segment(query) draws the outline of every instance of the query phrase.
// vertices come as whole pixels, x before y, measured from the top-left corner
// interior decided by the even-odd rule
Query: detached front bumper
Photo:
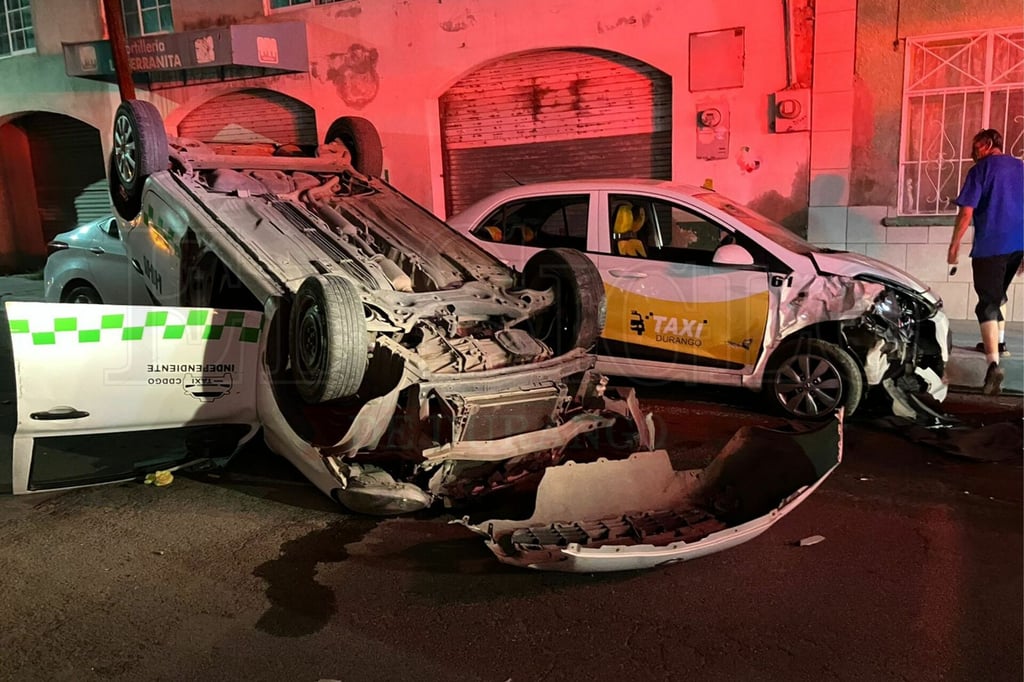
[[[468,516],[456,522],[485,537],[487,545],[501,562],[520,567],[567,572],[593,572],[641,569],[695,558],[734,547],[761,534],[805,500],[839,464],[842,456],[842,411],[835,420],[813,431],[792,434],[752,426],[740,430],[704,470],[674,471],[664,450],[634,454],[625,460],[563,465],[547,469],[538,489],[535,511],[529,519],[470,521]]]

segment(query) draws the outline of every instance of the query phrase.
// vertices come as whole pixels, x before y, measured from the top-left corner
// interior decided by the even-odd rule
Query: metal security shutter
[[[74,203],[80,222],[95,219],[111,213],[112,207],[109,191],[109,185],[105,177],[84,188],[76,198]]]
[[[311,106],[281,93],[262,89],[247,89],[219,96],[201,105],[184,117],[178,127],[179,135],[211,143],[232,144],[272,143],[283,144],[317,145],[315,113]]]
[[[484,196],[517,183],[588,177],[641,177],[669,179],[671,175],[671,80],[666,74],[638,60],[601,50],[566,50],[541,51],[498,60],[465,77],[443,95],[440,102],[448,216]]]
[[[32,160],[32,168],[43,235],[46,240],[81,223],[97,218],[111,211],[99,132],[90,125],[69,117],[50,113],[36,113],[20,119],[18,123],[28,134]]]

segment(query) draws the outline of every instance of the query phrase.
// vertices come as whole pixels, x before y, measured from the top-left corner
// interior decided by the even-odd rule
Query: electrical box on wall
[[[696,123],[697,132],[696,141],[696,155],[697,159],[714,160],[728,158],[729,148],[729,111],[727,105],[723,103],[703,104],[697,106]]]
[[[778,91],[769,95],[769,127],[772,132],[780,133],[806,131],[810,130],[810,118],[811,112],[810,99],[810,89],[803,88]]]

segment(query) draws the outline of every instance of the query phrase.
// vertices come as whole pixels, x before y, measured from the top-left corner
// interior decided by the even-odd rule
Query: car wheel
[[[150,103],[137,100],[127,100],[120,104],[115,114],[113,128],[113,150],[110,158],[109,179],[111,196],[115,207],[123,219],[132,219],[140,210],[142,189],[146,178],[153,173],[168,168],[168,147],[166,131],[158,110]]]
[[[356,395],[367,367],[367,330],[362,300],[355,285],[343,278],[327,276],[315,276],[305,280],[296,295],[291,311],[289,341],[291,365],[298,392],[307,403],[314,404]]]
[[[827,417],[840,408],[845,408],[846,417],[852,415],[860,402],[864,391],[864,382],[860,369],[852,356],[837,345],[817,339],[802,339],[797,342],[783,347],[777,353],[778,361],[773,361],[766,377],[766,384],[774,404],[789,416],[804,419],[818,419]]]
[[[102,298],[96,290],[91,286],[82,284],[73,287],[67,290],[62,297],[61,302],[70,303],[95,304],[102,304]]]
[[[348,116],[339,118],[332,123],[325,138],[325,142],[329,143],[338,140],[348,149],[352,157],[352,166],[362,174],[373,177],[379,177],[383,171],[383,152],[380,137],[374,125],[365,118]]]
[[[588,348],[594,345],[603,330],[607,313],[607,304],[601,276],[595,265],[584,254],[572,249],[554,248],[538,252],[528,260],[523,269],[522,280],[525,288],[540,290],[554,288],[556,304],[532,321],[535,336],[549,345],[559,355],[575,348]]]

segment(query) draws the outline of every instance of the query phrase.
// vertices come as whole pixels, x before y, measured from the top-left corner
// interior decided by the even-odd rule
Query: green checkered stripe
[[[165,340],[181,340],[186,338],[187,330],[194,329],[199,331],[187,334],[191,339],[195,333],[204,341],[230,340],[236,328],[239,340],[244,343],[258,343],[263,323],[263,316],[259,315],[259,323],[255,326],[246,325],[246,313],[242,311],[230,311],[222,315],[214,315],[212,310],[189,310],[185,319],[172,319],[167,311],[147,311],[141,324],[134,324],[123,314],[103,314],[99,320],[82,320],[74,316],[63,316],[44,321],[40,320],[10,319],[10,333],[30,335],[32,345],[41,346],[74,343],[80,344],[119,340],[125,342],[140,341],[147,338],[161,338]]]

